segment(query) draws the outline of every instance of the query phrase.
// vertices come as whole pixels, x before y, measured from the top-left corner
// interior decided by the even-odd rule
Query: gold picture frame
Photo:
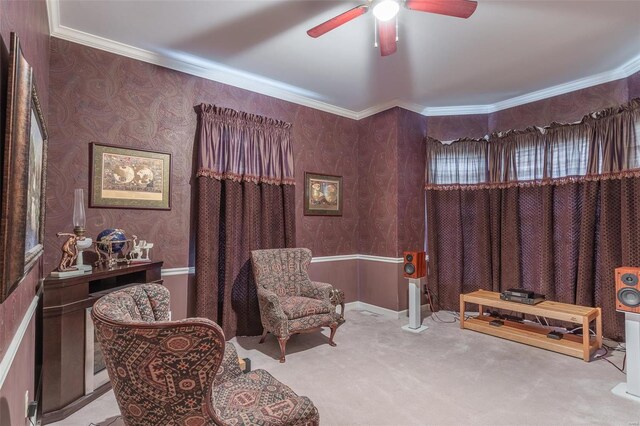
[[[25,225],[25,261],[26,265],[25,272],[27,272],[44,251],[46,191],[47,156],[48,134],[44,115],[42,111],[35,82],[32,87],[32,99],[28,169],[28,184],[26,192],[27,202]]]
[[[343,195],[342,176],[338,176],[305,172],[304,201],[304,215],[311,216],[342,216],[343,202]]]
[[[116,208],[171,210],[171,154],[167,153],[103,144],[92,142],[90,146],[91,167],[90,172],[90,188],[89,207],[96,208]]]
[[[41,109],[31,67],[22,53],[19,38],[15,33],[11,33],[10,49],[7,73],[6,122],[3,147],[2,198],[2,220],[0,226],[0,238],[2,246],[0,253],[0,302],[4,301],[36,263],[43,253],[45,210],[46,204],[45,200],[47,153],[47,133],[45,119]],[[1,69],[0,76],[6,71]]]

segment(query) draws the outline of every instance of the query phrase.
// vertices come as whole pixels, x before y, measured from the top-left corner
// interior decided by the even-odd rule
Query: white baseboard
[[[366,303],[364,302],[357,301],[353,302],[345,303],[345,311],[352,311],[365,310],[373,313],[391,318],[398,319],[404,318],[408,316],[408,310],[395,311],[390,309]],[[425,307],[429,306],[426,304],[421,306],[424,312]]]
[[[28,308],[5,353],[0,364],[0,389],[1,389],[8,374],[20,346],[35,312],[39,301],[39,296],[35,296]]]

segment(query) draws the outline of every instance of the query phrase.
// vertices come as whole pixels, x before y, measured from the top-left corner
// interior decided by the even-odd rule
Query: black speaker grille
[[[617,296],[619,302],[628,307],[634,308],[640,306],[640,292],[634,288],[623,288],[618,291]]]
[[[411,275],[415,273],[415,267],[412,263],[408,263],[404,265],[404,272],[407,274]]]
[[[628,273],[626,273],[622,275],[621,279],[624,284],[630,286],[636,286],[638,283],[638,278],[636,274]]]
[[[413,260],[413,255],[411,254],[407,254],[405,259],[406,259],[407,262],[412,262]]]

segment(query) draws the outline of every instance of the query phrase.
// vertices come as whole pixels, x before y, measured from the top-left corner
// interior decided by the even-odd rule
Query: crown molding
[[[640,55],[614,69],[494,103],[482,105],[467,105],[436,107],[429,107],[397,99],[373,106],[361,111],[355,111],[337,106],[315,99],[303,89],[257,75],[236,70],[210,61],[204,65],[197,58],[177,59],[165,54],[153,52],[60,25],[60,0],[47,0],[47,9],[51,36],[134,59],[236,87],[355,120],[359,120],[379,113],[395,107],[406,109],[428,117],[435,116],[487,114],[560,95],[628,77],[633,74],[640,71]]]

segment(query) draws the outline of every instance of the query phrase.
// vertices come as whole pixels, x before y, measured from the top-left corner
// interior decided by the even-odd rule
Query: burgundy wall
[[[38,88],[41,104],[45,117],[49,109],[48,85],[49,77],[49,33],[47,13],[45,0],[21,1],[0,0],[0,36],[8,51],[10,40],[10,32],[16,32],[20,39],[24,55],[33,69],[36,84]],[[34,356],[35,352],[34,321],[32,320],[20,345],[16,356],[0,393],[0,424],[22,425],[27,423],[23,416],[24,404],[24,392],[28,389],[32,398],[34,394]],[[42,275],[42,262],[38,262],[17,288],[0,306],[0,360],[5,354],[6,350],[35,295],[35,288]]]
[[[76,187],[88,188],[88,143],[92,141],[167,151],[173,154],[173,209],[168,212],[104,209],[88,209],[88,228],[93,235],[107,226],[118,226],[154,242],[153,257],[164,260],[167,268],[193,265],[193,166],[196,117],[192,106],[205,102],[263,115],[293,123],[295,163],[297,180],[296,207],[297,245],[311,248],[315,257],[356,253],[397,258],[405,248],[422,248],[424,236],[424,197],[422,190],[424,147],[422,140],[428,126],[429,135],[446,140],[462,137],[481,137],[500,126],[515,127],[579,118],[586,112],[620,102],[627,95],[626,84],[617,82],[489,115],[424,117],[397,107],[358,122],[280,100],[54,38],[51,51],[51,98],[50,129],[52,142],[49,182],[46,271],[55,267],[60,243],[54,236],[55,232],[70,228],[72,191]],[[397,264],[386,264],[385,274],[367,271],[371,261],[342,263],[333,283],[345,289],[349,300],[361,300],[382,306],[404,306],[405,282],[397,277]],[[345,201],[343,217],[306,217],[302,215],[304,171],[342,175],[344,180]],[[193,296],[186,275],[167,279],[174,298],[188,303]],[[311,269],[313,279],[327,280],[338,263],[317,263]],[[188,315],[188,309],[176,309],[177,316]],[[373,291],[383,285],[386,291]]]
[[[51,146],[49,151],[48,196],[49,219],[47,224],[46,269],[53,269],[57,260],[60,243],[54,233],[71,228],[73,188],[88,188],[88,145],[91,141],[170,152],[172,156],[172,211],[144,211],[113,209],[87,209],[87,227],[92,235],[109,226],[116,226],[154,242],[153,258],[165,260],[165,268],[188,266],[193,255],[187,236],[193,233],[193,168],[196,115],[192,107],[204,102],[292,122],[296,173],[296,218],[298,245],[310,248],[316,256],[357,253],[357,170],[353,165],[357,152],[358,139],[357,122],[352,120],[113,54],[54,38],[51,47],[51,103],[50,122]],[[342,175],[346,200],[342,217],[303,217],[302,212],[304,171]]]
[[[640,72],[638,72],[627,78],[629,99],[640,98]]]
[[[560,122],[572,122],[579,121],[586,114],[595,111],[627,102],[628,98],[627,79],[622,79],[546,99],[515,107],[489,114],[488,120],[489,132],[513,129],[521,129],[531,126],[545,126],[555,121]]]
[[[448,141],[466,137],[471,138],[479,138],[484,136],[489,132],[487,118],[487,114],[477,114],[475,115],[437,116],[427,118],[427,123],[428,135],[436,139],[443,141]]]
[[[426,132],[427,118],[419,114],[399,108],[397,128],[397,165],[398,177],[397,230],[398,236],[397,257],[400,257],[405,250],[420,250],[424,248],[425,219],[425,195],[421,184],[424,180],[425,170],[425,148],[424,139]]]
[[[358,149],[357,168],[359,177],[358,206],[360,216],[359,225],[359,237],[357,253],[371,255],[396,257],[397,251],[397,208],[398,202],[397,143],[397,127],[399,108],[394,108],[364,119],[360,123],[360,143]]]
[[[465,137],[480,138],[492,132],[513,129],[521,129],[531,126],[544,126],[554,122],[572,122],[580,120],[586,114],[606,108],[622,104],[635,97],[640,97],[640,72],[626,78],[526,104],[488,114],[427,117],[428,135],[440,140],[447,141]]]
[[[330,262],[325,262],[311,263],[309,270],[309,274],[312,280],[320,282],[330,283],[340,288],[345,292],[345,302],[352,302],[361,300],[359,293],[358,260],[352,259]]]

